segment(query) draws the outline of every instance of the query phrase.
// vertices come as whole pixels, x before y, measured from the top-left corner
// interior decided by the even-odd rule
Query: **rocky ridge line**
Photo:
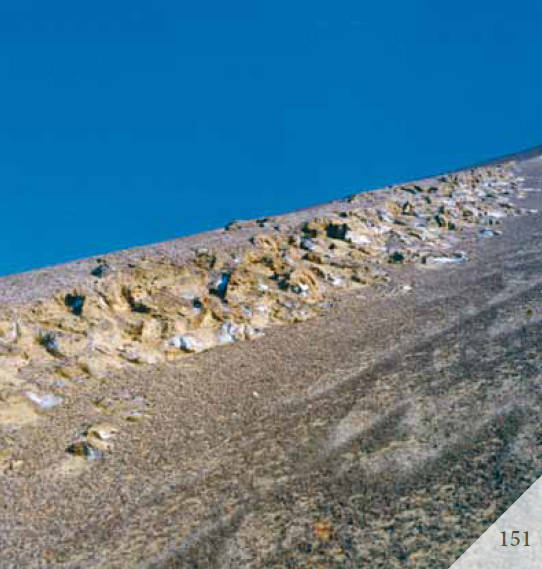
[[[165,256],[152,256],[118,272],[104,258],[90,271],[94,283],[62,291],[48,299],[17,306],[0,306],[0,428],[14,428],[38,420],[39,413],[63,404],[64,400],[85,390],[86,385],[109,381],[115,370],[131,366],[169,361],[220,345],[257,338],[269,326],[299,322],[320,314],[336,291],[353,289],[388,281],[385,268],[390,264],[421,263],[431,265],[467,262],[458,237],[465,230],[477,231],[480,237],[494,237],[503,218],[531,212],[513,204],[510,197],[522,197],[521,180],[514,175],[512,164],[480,168],[440,177],[435,184],[410,184],[350,197],[349,209],[312,219],[287,230],[267,219],[247,223],[254,229],[248,248],[227,251],[198,248],[192,261],[178,265]],[[145,413],[117,405],[110,414],[121,414],[126,420],[138,420]],[[12,466],[9,448],[0,448],[0,461]],[[80,454],[90,456],[85,440],[77,447]],[[225,229],[234,231],[243,225],[233,223]]]

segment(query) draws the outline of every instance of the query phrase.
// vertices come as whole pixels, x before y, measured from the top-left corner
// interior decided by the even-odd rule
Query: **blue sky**
[[[274,214],[337,198],[358,191],[457,167],[542,143],[542,2],[454,1],[339,2],[264,0],[246,2],[38,1],[20,0],[0,3],[0,275],[212,229],[234,219]]]

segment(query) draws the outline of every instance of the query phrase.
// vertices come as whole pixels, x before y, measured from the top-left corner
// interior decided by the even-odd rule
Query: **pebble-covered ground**
[[[121,270],[113,271],[106,258],[99,259],[90,271],[91,283],[62,289],[48,298],[21,304],[8,303],[0,307],[0,377],[4,402],[0,412],[0,424],[24,424],[37,420],[36,408],[48,409],[62,404],[75,385],[79,390],[92,381],[107,380],[112,371],[132,366],[157,364],[220,345],[260,337],[268,326],[300,322],[321,314],[336,291],[356,289],[388,281],[387,266],[418,263],[432,266],[468,262],[468,257],[460,246],[463,230],[475,230],[481,239],[500,235],[499,225],[505,217],[534,213],[511,202],[525,194],[510,165],[497,165],[441,177],[429,184],[411,184],[349,198],[350,208],[310,219],[294,227],[282,226],[280,218],[243,223],[253,229],[243,250],[194,248],[192,260],[180,265],[161,255],[143,259]],[[128,419],[138,417],[139,409],[118,409]],[[72,448],[84,453],[90,452],[90,440]],[[226,232],[235,232],[242,224],[238,222],[227,225]],[[4,465],[9,464],[11,451],[4,449]]]
[[[277,218],[230,224],[220,235],[236,246],[221,248],[195,242],[186,259],[144,253],[123,263],[113,254],[85,264],[88,275],[38,298],[4,302],[0,309],[0,454],[3,509],[10,514],[2,523],[0,543],[9,567],[258,566],[324,567],[447,567],[517,493],[539,475],[538,388],[540,365],[536,342],[540,316],[536,234],[537,180],[522,163],[473,170],[357,196],[299,219]]]

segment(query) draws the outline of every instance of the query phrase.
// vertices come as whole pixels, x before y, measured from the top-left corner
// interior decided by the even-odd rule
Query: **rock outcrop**
[[[261,220],[228,225],[228,233],[245,226],[253,229],[242,250],[195,249],[192,261],[180,265],[165,257],[153,256],[118,272],[104,258],[91,270],[92,284],[61,291],[51,298],[19,306],[0,306],[0,374],[4,396],[0,409],[1,423],[26,421],[30,417],[62,402],[72,383],[82,385],[107,380],[111,372],[121,367],[150,364],[180,358],[223,344],[256,338],[269,326],[303,321],[320,313],[334,291],[361,287],[387,281],[386,267],[391,264],[419,263],[440,264],[464,262],[468,258],[458,249],[460,232],[474,228],[483,238],[499,234],[495,228],[505,216],[530,213],[512,204],[510,196],[521,196],[520,183],[510,167],[495,166],[440,177],[436,185],[406,185],[351,197],[347,210],[313,218],[293,228]]]

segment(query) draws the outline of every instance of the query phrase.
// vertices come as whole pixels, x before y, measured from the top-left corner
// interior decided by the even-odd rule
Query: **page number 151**
[[[501,546],[520,546],[518,545],[526,546],[530,546],[529,541],[528,531],[512,530],[514,531],[508,532],[505,531],[501,532],[502,539]]]

